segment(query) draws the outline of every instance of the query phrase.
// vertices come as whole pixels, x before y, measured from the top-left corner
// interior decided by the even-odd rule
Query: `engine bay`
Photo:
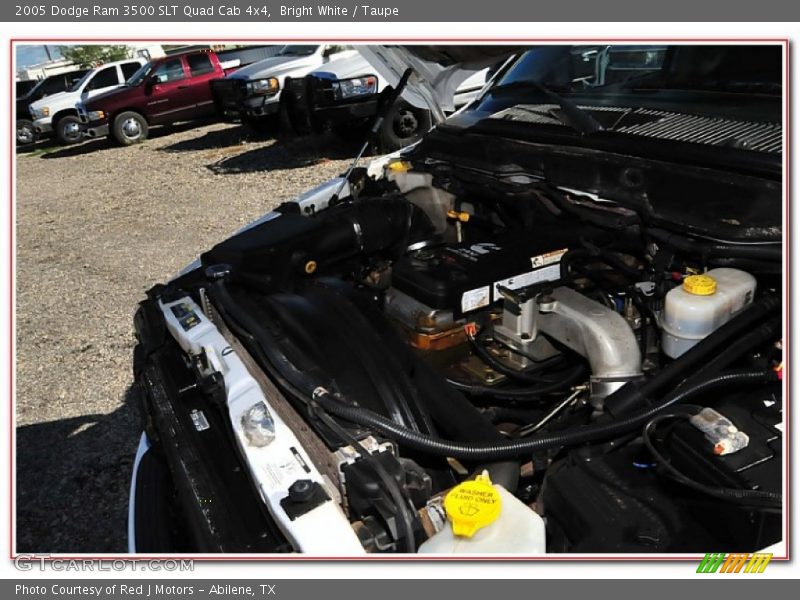
[[[395,158],[378,181],[359,171],[349,181],[352,194],[323,206],[287,202],[271,217],[219,244],[202,256],[200,268],[152,291],[139,316],[140,372],[145,372],[158,347],[171,347],[196,381],[197,403],[171,409],[187,412],[188,436],[209,436],[196,422],[227,423],[234,435],[207,448],[225,445],[250,467],[250,481],[238,473],[241,493],[263,498],[269,508],[261,515],[279,523],[265,538],[286,538],[269,550],[315,552],[314,535],[334,539],[349,526],[354,537],[340,547],[372,552],[455,553],[663,553],[758,550],[780,540],[782,520],[781,243],[729,243],[652,226],[635,210],[573,190],[526,184],[524,195],[463,176],[457,186],[434,167]],[[274,489],[260,480],[271,467],[252,465],[277,445],[283,425],[295,436],[285,447],[294,457],[292,481],[271,473]],[[266,397],[234,412],[233,354]],[[145,403],[153,439],[166,438],[151,391]],[[237,543],[234,536],[218,548],[258,551],[260,542]],[[153,344],[155,313],[166,315],[166,332]]]

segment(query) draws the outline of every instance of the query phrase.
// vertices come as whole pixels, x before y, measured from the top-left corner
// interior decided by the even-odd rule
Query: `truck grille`
[[[212,94],[217,109],[221,114],[238,113],[241,100],[246,97],[246,81],[239,79],[232,79],[224,78],[211,81],[211,86]]]

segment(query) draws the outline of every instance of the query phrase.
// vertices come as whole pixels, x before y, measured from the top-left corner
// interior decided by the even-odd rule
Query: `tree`
[[[130,57],[132,53],[130,47],[123,45],[74,45],[72,46],[60,46],[60,50],[63,57],[67,59],[79,67],[88,68],[101,64],[125,59]]]

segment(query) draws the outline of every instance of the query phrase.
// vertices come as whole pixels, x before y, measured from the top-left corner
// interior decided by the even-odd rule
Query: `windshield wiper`
[[[537,81],[521,81],[497,86],[489,90],[490,94],[518,89],[533,88],[561,107],[561,113],[551,113],[565,125],[584,135],[590,135],[603,130],[603,126],[587,111],[581,108],[573,101],[559,94],[551,88]]]

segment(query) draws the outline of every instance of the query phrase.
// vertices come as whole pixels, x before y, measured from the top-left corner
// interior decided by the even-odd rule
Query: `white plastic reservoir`
[[[445,499],[445,508],[448,518],[444,528],[420,545],[418,553],[457,554],[495,554],[500,553],[530,555],[546,553],[545,526],[542,517],[500,485],[492,485],[487,476],[483,475],[472,481],[464,482],[452,490]]]
[[[718,268],[701,275],[692,275],[685,278],[682,285],[672,289],[666,294],[663,323],[662,348],[669,357],[676,358],[681,355],[729,320],[738,312],[752,302],[756,288],[756,279],[750,274],[741,270],[729,268]]]

